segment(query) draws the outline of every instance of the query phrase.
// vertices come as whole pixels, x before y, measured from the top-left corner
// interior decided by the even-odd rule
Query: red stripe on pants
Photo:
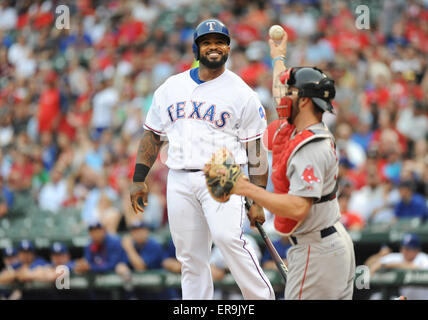
[[[302,283],[300,290],[299,296],[299,300],[301,300],[302,296],[303,287],[305,280],[308,267],[310,254],[310,246],[309,244],[308,248],[307,263],[306,261],[305,271],[303,276]]]

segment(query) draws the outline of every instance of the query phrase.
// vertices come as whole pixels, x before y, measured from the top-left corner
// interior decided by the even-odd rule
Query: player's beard
[[[209,69],[217,69],[223,66],[226,62],[228,58],[228,54],[227,53],[225,54],[221,54],[221,58],[220,59],[216,61],[212,61],[208,60],[207,56],[200,56],[200,58],[199,62]]]
[[[288,120],[289,123],[292,124],[293,124],[296,118],[300,112],[299,104],[300,98],[299,96],[292,104],[291,107],[291,114]]]

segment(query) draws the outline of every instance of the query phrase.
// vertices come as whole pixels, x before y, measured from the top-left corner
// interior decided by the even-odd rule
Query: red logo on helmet
[[[315,182],[320,182],[320,179],[314,176],[314,170],[312,166],[310,165],[308,166],[307,166],[303,172],[301,179],[305,181],[310,184],[312,184]]]

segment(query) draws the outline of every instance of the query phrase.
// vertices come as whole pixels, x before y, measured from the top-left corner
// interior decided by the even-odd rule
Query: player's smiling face
[[[202,37],[200,39],[198,42],[200,62],[205,66],[210,69],[215,69],[219,68],[224,65],[228,58],[228,55],[230,51],[230,48],[225,37],[220,34],[216,34],[212,33],[214,34],[209,34]]]

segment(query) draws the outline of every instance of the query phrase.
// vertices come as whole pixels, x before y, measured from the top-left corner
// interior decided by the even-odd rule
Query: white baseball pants
[[[168,219],[173,242],[176,248],[176,255],[182,266],[181,275],[182,299],[213,299],[214,288],[209,264],[212,242],[219,248],[231,273],[238,285],[245,299],[275,299],[274,291],[267,277],[264,273],[253,249],[243,238],[243,222],[246,217],[243,198],[233,194],[228,202],[222,203],[215,201],[211,196],[206,186],[205,179],[202,171],[192,172],[171,169],[168,174],[167,193]]]

